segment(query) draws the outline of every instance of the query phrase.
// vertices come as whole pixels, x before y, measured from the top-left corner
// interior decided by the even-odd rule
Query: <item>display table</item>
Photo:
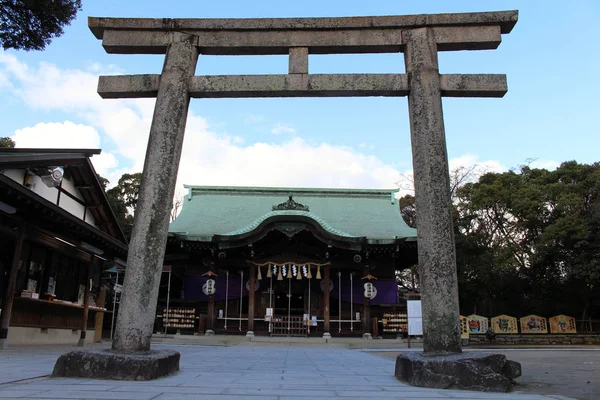
[[[71,329],[76,330],[81,329],[84,308],[83,305],[76,303],[71,303],[58,300],[49,301],[47,300],[16,297],[15,296],[11,315],[10,326],[15,326],[41,328]],[[93,312],[112,313],[104,308],[89,306],[89,312]],[[94,329],[95,319],[91,315],[88,319],[88,329]]]

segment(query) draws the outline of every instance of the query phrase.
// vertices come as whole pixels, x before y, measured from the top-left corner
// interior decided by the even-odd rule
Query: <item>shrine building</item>
[[[403,308],[394,272],[417,264],[417,231],[407,226],[401,216],[395,190],[226,187],[186,186],[187,190],[179,216],[170,225],[163,277],[161,282],[155,330],[159,332],[188,334],[201,333],[263,335],[342,336],[367,336],[377,329],[377,321]],[[407,327],[398,325],[386,331],[400,332]]]

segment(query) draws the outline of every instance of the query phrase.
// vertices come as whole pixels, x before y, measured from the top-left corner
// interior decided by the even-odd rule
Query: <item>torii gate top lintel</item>
[[[474,50],[495,49],[501,42],[501,35],[511,31],[518,19],[518,11],[499,11],[497,12],[391,16],[324,18],[194,19],[107,18],[88,17],[89,27],[108,53],[123,54],[165,54],[173,43],[186,39],[202,55],[289,55],[289,73],[277,75],[194,76],[189,87],[189,96],[195,98],[276,97],[408,96],[409,92],[408,76],[404,74],[308,74],[308,54],[381,53],[406,52],[413,31],[424,28],[429,29],[436,51]],[[506,77],[502,74],[440,74],[441,95],[447,97],[502,97],[507,91]],[[100,77],[98,92],[104,98],[157,97],[160,74],[136,75]]]
[[[181,31],[199,31],[232,30],[236,31],[285,30],[332,30],[355,29],[412,29],[422,27],[445,26],[500,25],[502,35],[510,33],[518,19],[518,10],[504,11],[461,13],[431,14],[382,16],[334,17],[290,18],[120,18],[88,17],[88,24],[95,37],[102,40],[104,32],[108,30]]]
[[[103,41],[103,45],[108,53],[127,54],[164,54],[169,43],[173,41],[173,32],[197,36],[201,54],[218,55],[266,55],[287,54],[291,47],[305,47],[312,54],[375,53],[404,52],[403,31],[425,27],[434,28],[438,50],[471,50],[494,49],[500,44],[500,34],[509,33],[517,22],[519,11],[500,11],[496,12],[444,14],[325,18],[190,19],[128,18],[107,18],[89,17],[88,24],[94,35]]]

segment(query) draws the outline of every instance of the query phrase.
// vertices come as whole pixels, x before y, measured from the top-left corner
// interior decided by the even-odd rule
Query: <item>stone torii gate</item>
[[[461,352],[458,294],[447,154],[441,97],[502,97],[507,91],[506,76],[485,74],[439,74],[438,51],[496,49],[501,41],[501,35],[509,33],[517,22],[518,11],[423,15],[332,18],[230,19],[191,19],[89,18],[89,27],[109,54],[166,54],[162,74],[100,76],[98,92],[103,98],[124,98],[157,97],[144,166],[141,191],[138,202],[113,350],[125,353],[149,351],[161,271],[167,236],[169,217],[180,158],[190,98],[289,97],[408,96],[418,225],[418,252],[422,292],[424,343],[424,354],[449,354]],[[309,74],[308,54],[394,53],[405,53],[406,74]],[[289,73],[279,75],[194,76],[199,54],[206,55],[289,55]]]

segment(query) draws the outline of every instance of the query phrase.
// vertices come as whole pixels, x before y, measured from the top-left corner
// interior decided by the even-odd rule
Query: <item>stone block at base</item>
[[[414,386],[444,389],[457,389],[483,391],[504,392],[512,391],[512,379],[521,375],[521,367],[519,363],[507,360],[505,356],[500,354],[466,353],[447,355],[426,355],[422,353],[408,352],[398,355],[396,360],[395,375],[400,381]]]
[[[132,354],[116,352],[112,350],[75,350],[64,354],[59,357],[53,370],[52,377],[70,377],[115,380],[134,380],[139,381],[156,379],[179,371],[180,354],[176,351],[166,350],[159,350]]]

